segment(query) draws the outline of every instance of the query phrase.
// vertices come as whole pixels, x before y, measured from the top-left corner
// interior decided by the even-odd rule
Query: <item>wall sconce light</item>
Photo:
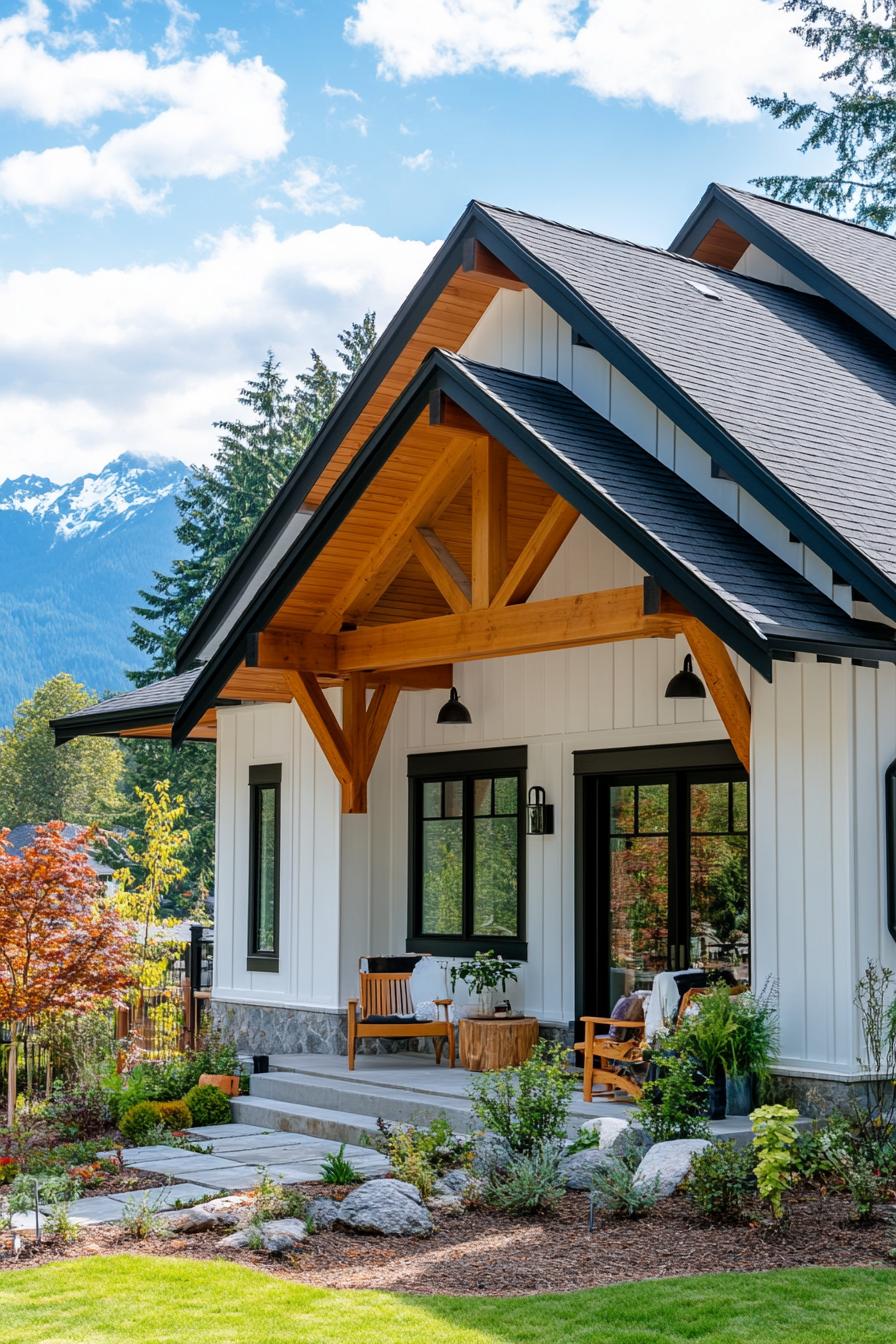
[[[437,716],[437,723],[458,725],[471,723],[471,716],[467,707],[460,701],[456,688],[452,686],[449,699],[440,709]]]
[[[689,654],[684,657],[683,669],[672,677],[666,688],[665,698],[706,698],[706,692],[704,684],[700,678],[693,670],[692,656]]]
[[[533,786],[528,790],[527,805],[527,835],[552,835],[554,831],[554,805],[545,803],[546,796],[544,788],[540,786]]]

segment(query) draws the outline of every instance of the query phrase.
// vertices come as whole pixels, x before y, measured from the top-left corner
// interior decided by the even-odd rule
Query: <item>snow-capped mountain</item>
[[[125,453],[96,473],[89,473],[63,485],[34,474],[0,481],[0,615],[6,637],[0,647],[0,726],[10,721],[13,706],[49,676],[66,670],[97,693],[126,688],[125,669],[138,664],[136,652],[128,642],[131,614],[139,589],[151,586],[154,570],[167,570],[175,553],[176,493],[189,469],[180,461]]]

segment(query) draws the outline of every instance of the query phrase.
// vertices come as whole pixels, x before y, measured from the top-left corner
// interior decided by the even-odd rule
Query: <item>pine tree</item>
[[[802,102],[785,93],[778,97],[752,97],[753,105],[770,113],[783,130],[807,131],[800,151],[827,148],[834,151],[836,165],[831,172],[807,176],[792,174],[758,177],[752,183],[783,202],[808,204],[824,212],[850,215],[856,222],[881,229],[890,229],[896,221],[896,0],[866,0],[859,13],[815,0],[785,0],[784,9],[804,16],[793,31],[825,61],[824,80],[836,84],[826,102]]]
[[[273,354],[269,351],[256,378],[247,382],[238,399],[248,418],[216,423],[220,438],[211,464],[197,469],[176,498],[179,515],[176,538],[183,551],[168,573],[155,573],[152,588],[140,592],[141,606],[135,607],[131,641],[148,659],[148,667],[128,675],[139,686],[174,673],[177,644],[336,403],[376,339],[375,316],[371,311],[339,335],[337,350],[340,367],[332,368],[312,349],[310,366],[290,386]],[[150,792],[157,780],[170,779],[173,791],[185,797],[190,837],[185,862],[193,898],[212,883],[215,782],[214,747],[207,743],[189,743],[174,753],[166,743],[145,741],[127,743],[125,787],[129,798],[137,787]],[[130,811],[122,822],[134,820]],[[192,897],[184,892],[185,905]]]

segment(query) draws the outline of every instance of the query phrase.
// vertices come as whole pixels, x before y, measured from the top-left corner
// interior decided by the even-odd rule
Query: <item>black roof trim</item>
[[[794,243],[748,207],[721,184],[711,183],[698,204],[670,244],[669,250],[690,258],[716,220],[725,223],[747,241],[758,248],[892,349],[896,350],[896,324],[889,313],[835,272]],[[804,211],[820,218],[832,218],[815,211]],[[788,208],[787,203],[773,202],[783,208]],[[836,220],[846,226],[851,222]]]
[[[461,263],[462,242],[468,233],[472,212],[471,202],[383,332],[337,402],[331,413],[222,577],[177,647],[177,671],[188,669],[250,580],[265,548],[279,533],[291,514],[298,510],[367,402],[376,391],[394,360],[396,347],[402,348]]]
[[[118,695],[51,721],[56,747],[83,735],[114,735],[126,729],[157,726],[172,723],[185,694],[198,675],[198,669],[187,673],[163,679]]]

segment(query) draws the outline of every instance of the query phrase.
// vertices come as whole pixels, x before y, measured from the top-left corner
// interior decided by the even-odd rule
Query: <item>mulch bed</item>
[[[848,1222],[849,1201],[837,1194],[820,1195],[810,1192],[791,1197],[785,1225],[772,1227],[759,1222],[728,1226],[702,1222],[685,1196],[674,1196],[634,1223],[597,1216],[594,1234],[587,1232],[587,1195],[570,1191],[552,1217],[510,1218],[475,1209],[459,1214],[435,1214],[435,1235],[423,1240],[358,1236],[336,1231],[317,1233],[296,1256],[281,1261],[249,1252],[220,1252],[215,1245],[220,1234],[201,1234],[141,1243],[126,1239],[113,1227],[91,1229],[69,1250],[28,1248],[15,1264],[36,1264],[45,1260],[126,1251],[240,1261],[295,1280],[321,1287],[389,1290],[394,1292],[508,1296],[574,1289],[647,1279],[730,1271],[751,1271],[816,1266],[837,1267],[893,1264],[887,1253],[896,1242],[894,1227],[885,1215],[865,1226]],[[310,1195],[335,1192],[331,1186],[302,1186]]]

